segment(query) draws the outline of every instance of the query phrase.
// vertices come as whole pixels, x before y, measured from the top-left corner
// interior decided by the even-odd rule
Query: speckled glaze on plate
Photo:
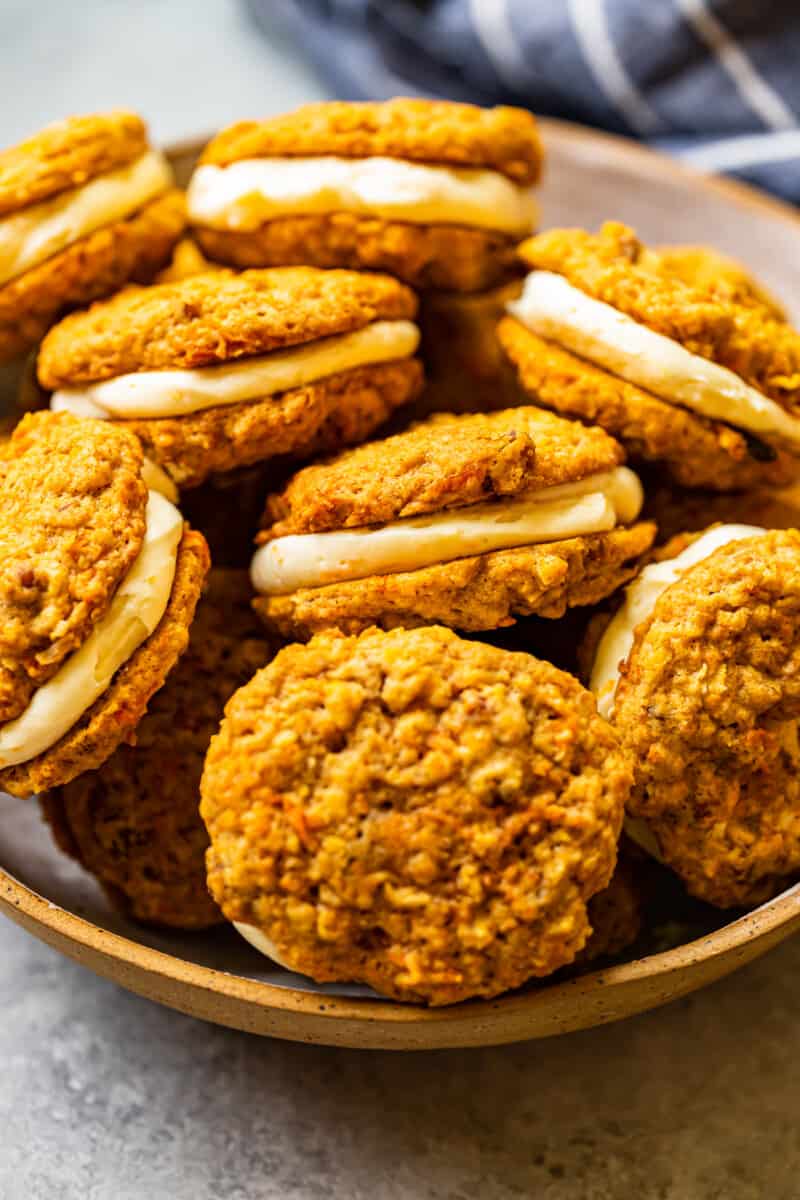
[[[639,957],[570,978],[543,982],[492,1001],[477,1001],[435,1010],[383,1000],[364,988],[320,987],[269,964],[229,929],[186,935],[145,930],[116,915],[93,880],[56,851],[34,804],[0,796],[0,908],[27,930],[85,966],[135,992],[194,1016],[262,1035],[323,1044],[368,1048],[417,1049],[499,1044],[591,1027],[650,1009],[706,985],[761,955],[800,927],[800,884],[736,920],[708,909],[688,909],[665,933],[638,946]],[[800,217],[788,207],[736,182],[703,177],[627,140],[550,120],[542,122],[549,162],[542,192],[542,224],[595,226],[610,216],[633,225],[646,241],[705,242],[746,262],[787,305],[793,320],[800,322]],[[175,147],[170,153],[184,181],[201,143]],[[15,386],[13,370],[0,375],[0,391],[5,401]]]

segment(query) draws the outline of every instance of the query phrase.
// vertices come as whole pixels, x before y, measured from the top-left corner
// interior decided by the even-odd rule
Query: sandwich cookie
[[[197,486],[212,474],[287,455],[301,458],[363,440],[397,408],[413,398],[421,385],[422,369],[414,355],[418,342],[415,296],[407,287],[384,275],[310,268],[279,268],[234,273],[217,271],[124,294],[64,319],[44,340],[38,359],[39,382],[51,393],[51,409],[108,418],[138,435],[148,456],[160,465],[180,488]]]
[[[224,920],[207,891],[205,865],[208,838],[199,814],[199,786],[204,757],[230,695],[269,660],[269,648],[250,608],[246,571],[212,571],[191,628],[188,650],[153,699],[137,729],[135,743],[120,746],[98,770],[91,771],[42,797],[43,810],[62,849],[98,878],[115,906],[128,917],[146,923],[185,929],[207,928]]]
[[[628,588],[621,605],[594,645],[590,685],[601,713],[612,721],[634,767],[634,787],[628,806],[628,833],[678,874],[693,895],[721,907],[760,903],[784,885],[800,868],[800,532],[766,531],[755,526],[722,524],[694,537],[675,538]]]
[[[761,303],[744,299],[731,288],[692,285],[666,266],[624,226],[610,222],[596,236],[580,230],[554,230],[523,243],[519,254],[531,269],[519,299],[511,303],[497,333],[527,393],[541,405],[599,424],[621,439],[633,458],[662,464],[677,484],[723,491],[787,483],[800,476],[800,335]]]
[[[202,782],[201,814],[209,831],[208,878],[210,890],[225,915],[251,943],[278,963],[320,981],[360,982],[396,999],[438,1005],[497,994],[573,961],[590,934],[586,905],[611,878],[631,770],[609,725],[597,715],[594,700],[573,677],[531,657],[460,639],[450,630],[437,628],[367,632],[355,638],[321,634],[305,646],[288,646],[233,697],[207,755]]]
[[[208,566],[207,546],[201,535],[187,528],[175,505],[163,493],[163,476],[146,465],[136,437],[107,423],[78,420],[67,414],[38,413],[26,416],[0,451],[0,788],[20,797],[58,786],[103,763],[123,740],[131,738],[149,703],[187,645],[189,627]]]
[[[518,615],[561,616],[569,606],[596,603],[635,573],[637,561],[654,540],[654,526],[635,522],[643,499],[639,480],[623,463],[622,447],[601,430],[563,420],[539,409],[524,407],[492,414],[438,415],[396,436],[374,442],[298,472],[282,492],[269,498],[250,575],[259,594],[255,607],[268,626],[283,635],[303,639],[328,626],[355,633],[373,624],[386,628],[439,623],[474,632],[510,625]]]
[[[110,294],[129,281],[148,282],[166,261],[185,226],[184,195],[175,187],[171,168],[162,154],[149,146],[145,124],[134,112],[116,111],[110,113],[72,117],[49,126],[28,140],[0,153],[0,362],[9,361],[34,346],[63,311]]]
[[[542,149],[534,117],[524,110],[506,107],[488,109],[446,101],[396,99],[380,103],[329,102],[307,105],[291,113],[261,121],[244,121],[224,130],[207,146],[188,188],[187,203],[196,238],[209,258],[242,268],[291,264],[375,269],[392,273],[418,289],[480,290],[495,285],[514,268],[514,244],[534,230],[537,214],[532,188],[541,173]]]

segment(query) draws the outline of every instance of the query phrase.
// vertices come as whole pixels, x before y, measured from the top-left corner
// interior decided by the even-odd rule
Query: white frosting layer
[[[108,688],[114,675],[154,630],[165,612],[171,592],[176,566],[177,548],[183,532],[183,520],[177,509],[158,492],[150,492],[146,512],[146,530],[141,549],[132,567],[118,587],[108,610],[82,645],[61,666],[55,675],[36,691],[27,707],[20,716],[0,727],[0,767],[4,768],[28,761],[47,750],[75,725],[81,717]]]
[[[532,231],[538,214],[532,189],[515,184],[498,170],[437,166],[384,157],[348,158],[326,156],[302,158],[263,158],[239,161],[224,167],[209,164],[198,167],[192,178],[187,195],[190,220],[200,225],[237,232],[252,232],[271,219],[291,215],[318,215],[339,212],[366,214],[413,223],[462,225],[490,229],[521,236]]]
[[[765,530],[755,526],[730,524],[717,527],[704,534],[673,559],[648,565],[626,589],[624,601],[603,634],[596,652],[590,683],[590,688],[597,700],[598,711],[608,720],[612,717],[621,667],[627,660],[633,648],[636,628],[651,616],[662,593],[689,569],[732,541],[759,536]]]
[[[214,407],[261,399],[310,384],[343,371],[408,357],[414,354],[419,341],[419,330],[412,322],[405,320],[375,321],[355,332],[319,339],[307,344],[218,365],[186,370],[143,371],[127,374],[78,389],[61,389],[52,395],[50,406],[53,411],[68,411],[79,416],[131,418],[179,417]]]
[[[288,971],[295,971],[279,954],[273,942],[258,928],[248,923],[238,922],[232,922],[237,932],[257,950]]]
[[[303,587],[316,587],[335,582],[411,570],[495,550],[549,542],[613,529],[619,523],[629,523],[639,514],[643,497],[640,481],[629,468],[619,467],[612,471],[591,476],[577,483],[555,486],[532,494],[395,521],[378,527],[284,536],[266,543],[256,551],[250,567],[254,588],[261,594],[284,594]]]
[[[143,462],[141,474],[143,480],[149,491],[155,491],[173,504],[177,504],[179,497],[178,489],[172,480],[160,466],[145,456]]]
[[[150,149],[133,162],[93,178],[87,183],[0,219],[0,284],[6,283],[65,249],[71,244],[101,228],[126,218],[173,185],[172,169],[162,154]]]
[[[521,297],[507,305],[508,311],[532,331],[625,380],[646,389],[666,401],[765,438],[777,438],[800,450],[800,419],[795,418],[774,401],[757,391],[732,371],[692,353],[677,342],[651,330],[610,305],[591,298],[557,274],[537,270],[527,277]]]

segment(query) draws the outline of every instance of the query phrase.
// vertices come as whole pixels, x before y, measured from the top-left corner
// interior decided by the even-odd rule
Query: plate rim
[[[646,981],[654,986],[645,1001],[623,1011],[598,1006],[591,1022],[564,1024],[564,1031],[603,1023],[656,1006],[697,987],[691,968],[709,965],[708,981],[725,973],[718,960],[734,960],[731,969],[767,950],[800,927],[800,883],[710,933],[674,948],[526,991],[437,1008],[377,998],[361,998],[315,993],[214,969],[145,945],[101,926],[46,899],[0,866],[0,910],[29,932],[96,971],[143,995],[149,991],[142,980],[157,980],[164,985],[156,999],[168,1006],[239,1028],[248,1028],[241,1019],[227,1019],[224,1013],[209,1014],[208,997],[299,1020],[296,1029],[283,1023],[276,1029],[251,1028],[283,1037],[345,1045],[370,1045],[397,1048],[490,1044],[538,1035],[533,1028],[526,1033],[520,1018],[568,1000],[571,1007],[577,996],[610,995]],[[682,176],[694,188],[714,191],[740,207],[756,209],[800,231],[800,214],[791,205],[739,180],[708,174],[626,137],[560,119],[538,117],[544,139],[600,147],[606,144],[616,159],[627,158],[639,174]],[[169,157],[180,157],[199,152],[206,138],[183,139],[165,147]],[[339,1021],[373,1029],[373,1037],[335,1036],[332,1027]],[[659,994],[658,985],[679,972],[687,974],[688,986]],[[464,1038],[466,1026],[483,1029],[484,1036]],[[507,1038],[501,1032],[510,1019],[515,1033]],[[167,984],[188,990],[189,995],[179,995]],[[127,978],[120,981],[118,967],[124,967]]]

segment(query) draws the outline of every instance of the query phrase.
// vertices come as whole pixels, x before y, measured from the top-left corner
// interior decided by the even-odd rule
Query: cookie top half
[[[238,275],[216,271],[145,289],[131,289],[65,319],[44,338],[37,367],[41,384],[49,390],[105,380],[122,374],[164,368],[196,368],[230,361],[357,330],[375,321],[413,318],[418,304],[411,290],[388,276],[344,270],[323,271],[309,266],[249,270]]]
[[[348,158],[383,156],[441,165],[490,168],[499,171],[518,184],[529,185],[537,181],[541,171],[543,151],[535,119],[528,111],[511,107],[486,108],[447,101],[401,98],[382,102],[324,102],[306,105],[293,112],[261,121],[242,121],[219,133],[205,150],[200,163],[224,166],[240,160],[262,157],[295,157],[332,155]]]
[[[320,636],[306,646],[289,646],[233,697],[205,762],[201,812],[210,833],[209,885],[224,914],[269,938],[282,962],[319,980],[363,981],[396,998],[442,1005],[477,995],[491,995],[553,970],[573,958],[589,934],[586,903],[610,878],[630,774],[612,729],[597,715],[593,700],[576,680],[546,663],[461,638],[442,628],[366,632],[359,637]]]
[[[131,162],[145,152],[147,145],[146,125],[137,114],[122,109],[105,113],[69,117],[46,127],[27,140],[0,152],[0,217],[8,215],[82,185],[99,175]]]
[[[113,594],[139,553],[144,536],[148,491],[142,476],[143,453],[136,437],[122,429],[97,422],[81,422],[70,416],[41,413],[26,416],[3,447],[0,459],[0,721],[9,721],[24,711],[33,693],[83,641],[109,607]]]
[[[599,428],[580,425],[531,406],[484,414],[436,415],[400,434],[344,452],[329,461],[304,468],[293,477],[283,492],[268,499],[265,521],[267,538],[369,525],[478,503],[497,497],[509,497],[583,479],[592,474],[611,470],[625,460],[621,445]]]

